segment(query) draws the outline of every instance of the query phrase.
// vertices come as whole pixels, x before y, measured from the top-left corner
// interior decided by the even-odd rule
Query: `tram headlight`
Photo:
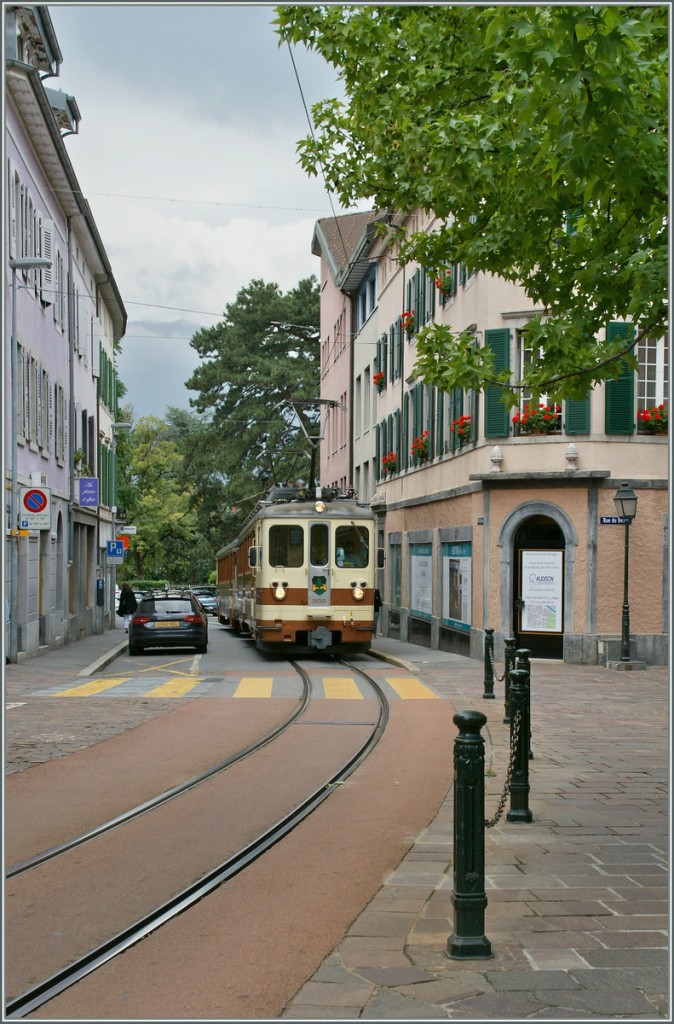
[[[362,601],[364,597],[364,590],[359,586],[355,586],[352,591],[352,595],[355,601]]]
[[[279,601],[283,601],[285,599],[288,585],[285,581],[281,583],[274,581],[271,586],[274,598]]]
[[[325,511],[326,506],[324,502],[319,500],[315,502],[315,511],[320,514]]]

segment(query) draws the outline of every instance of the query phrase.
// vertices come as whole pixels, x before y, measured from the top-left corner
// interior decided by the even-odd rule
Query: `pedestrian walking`
[[[375,587],[374,596],[374,636],[378,635],[378,628],[379,614],[382,602],[381,597],[379,590]]]
[[[129,623],[132,616],[138,606],[136,597],[129,583],[122,583],[118,608],[118,615],[123,616],[125,632],[128,632]]]

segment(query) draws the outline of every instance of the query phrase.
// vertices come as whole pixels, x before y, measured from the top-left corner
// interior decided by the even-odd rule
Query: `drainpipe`
[[[68,567],[68,616],[72,612],[74,599],[72,578],[74,559],[74,532],[75,481],[74,472],[75,431],[74,370],[74,293],[72,235],[72,217],[68,216],[67,221],[67,254],[68,276],[67,301],[68,333],[69,393],[69,432],[68,455],[69,489],[68,520],[68,549],[67,553]]]

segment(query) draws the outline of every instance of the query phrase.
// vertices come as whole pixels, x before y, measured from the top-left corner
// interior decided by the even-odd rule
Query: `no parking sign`
[[[27,487],[20,489],[19,495],[20,515],[20,525],[21,529],[47,530],[51,528],[51,488]]]

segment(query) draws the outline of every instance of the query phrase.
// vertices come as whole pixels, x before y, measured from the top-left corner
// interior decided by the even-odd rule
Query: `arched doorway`
[[[564,594],[566,544],[564,534],[558,523],[547,515],[535,514],[523,519],[513,535],[512,611],[513,633],[519,647],[529,649],[534,657],[561,659],[563,655],[565,592]]]

